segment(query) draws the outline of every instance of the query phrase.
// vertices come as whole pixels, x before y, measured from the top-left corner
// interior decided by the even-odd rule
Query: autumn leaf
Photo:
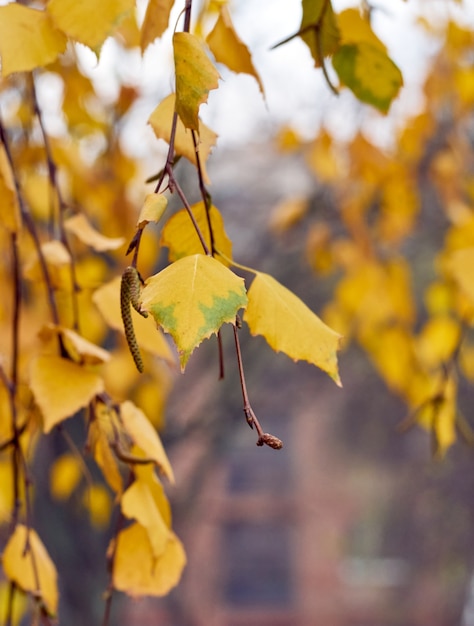
[[[472,304],[474,304],[474,283],[472,279],[474,268],[474,246],[453,251],[446,262],[446,267],[449,273],[450,273],[461,289],[467,296]]]
[[[101,470],[103,475],[111,489],[120,494],[123,489],[122,478],[115,453],[112,449],[112,442],[116,439],[120,440],[119,424],[115,410],[111,409],[102,403],[96,403],[94,414],[95,419],[89,424],[88,445],[97,464]]]
[[[163,229],[160,241],[161,245],[169,249],[169,261],[173,262],[183,257],[203,252],[203,247],[195,228],[186,209],[182,209],[176,213],[168,220]],[[209,211],[209,218],[204,204],[202,201],[190,207],[192,212],[209,250],[212,248],[209,221],[212,229],[214,248],[224,253],[227,258],[232,258],[232,244],[225,230],[222,216],[218,209],[212,205]]]
[[[294,360],[305,360],[315,365],[327,373],[341,387],[337,364],[337,352],[341,336],[326,325],[294,294],[269,275],[257,271],[248,293],[248,306],[244,316],[252,335],[263,335],[271,347],[276,351],[282,351]]]
[[[372,29],[370,21],[367,17],[363,16],[358,8],[348,8],[337,15],[337,22],[340,34],[341,43],[345,44],[352,43],[359,43],[364,42],[380,49],[381,52],[386,52],[386,47],[380,39],[376,35]]]
[[[387,113],[393,100],[397,95],[403,83],[403,79],[400,71],[396,65],[380,47],[364,42],[354,44],[346,44],[341,46],[333,56],[332,62],[342,84],[350,88],[358,99],[373,106],[383,113]]]
[[[250,52],[247,47],[241,40],[236,32],[227,6],[223,5],[220,10],[218,18],[214,27],[207,37],[206,41],[217,62],[222,63],[228,67],[231,71],[238,73],[245,73],[255,77],[262,95],[264,95],[264,89],[260,78],[253,64]]]
[[[174,56],[176,79],[176,111],[185,127],[199,132],[199,124],[198,115],[200,104],[207,102],[209,91],[217,88],[219,75],[206,53],[203,42],[196,36],[186,32],[176,32],[173,37]]]
[[[171,364],[175,364],[176,360],[167,341],[159,329],[157,329],[153,320],[145,318],[132,309],[131,312],[135,334],[138,343],[141,348],[162,359]],[[121,277],[117,278],[101,287],[94,292],[93,299],[94,303],[109,326],[123,334],[124,330],[120,307],[120,289]]]
[[[82,0],[78,2],[74,0],[48,0],[47,11],[52,18],[56,26],[70,38],[89,47],[97,53],[103,43],[125,17],[131,13],[135,4],[133,0],[102,0],[100,4],[100,19],[93,19],[98,7],[95,0]]]
[[[243,281],[218,261],[211,257],[198,254],[180,259],[157,274],[148,279],[142,292],[141,301],[142,308],[150,312],[163,329],[172,336],[179,350],[181,366],[183,370],[193,351],[202,341],[218,331],[222,324],[234,322],[237,311],[247,305],[247,299]]]
[[[42,599],[47,610],[52,616],[57,613],[58,599],[57,575],[55,566],[36,531],[21,524],[17,524],[13,533],[9,539],[3,553],[3,569],[6,577],[24,591],[37,595]]]
[[[142,229],[150,222],[154,222],[156,223],[160,220],[166,209],[168,204],[168,199],[162,194],[152,193],[146,195],[137,223],[137,227]]]
[[[141,28],[140,39],[140,45],[142,54],[150,44],[156,39],[162,36],[168,26],[170,13],[174,4],[174,0],[149,0],[143,23]]]
[[[84,214],[77,214],[65,220],[64,226],[67,231],[72,233],[85,244],[88,245],[98,252],[104,252],[110,250],[114,250],[122,246],[125,241],[125,237],[111,238],[105,236],[99,232],[92,226],[87,218]]]
[[[50,488],[52,496],[58,500],[67,500],[79,483],[81,479],[83,470],[80,462],[76,455],[69,453],[65,453],[56,459],[50,471]]]
[[[31,388],[43,416],[43,427],[44,433],[48,433],[52,428],[84,407],[98,394],[104,391],[104,383],[100,376],[69,360],[55,356],[44,355],[33,358],[30,367]]]
[[[125,428],[135,444],[144,452],[145,456],[153,460],[157,464],[160,471],[173,483],[174,477],[172,469],[167,456],[157,432],[145,415],[141,410],[130,401],[126,401],[120,405],[120,415]]]
[[[171,135],[172,122],[175,109],[175,94],[170,94],[157,106],[150,116],[149,121],[157,138],[162,139],[169,143]],[[206,162],[217,139],[217,135],[209,128],[204,123],[199,120],[199,136],[198,147],[203,179],[206,184],[210,183],[206,168]],[[197,161],[196,152],[191,133],[187,131],[182,121],[178,118],[175,137],[174,146],[176,154],[183,156],[197,167]]]
[[[181,543],[174,533],[170,533],[165,549],[160,558],[156,559],[153,554],[147,530],[141,524],[135,523],[118,534],[113,570],[113,585],[115,589],[122,591],[132,596],[162,596],[167,594],[179,581],[186,562],[186,557]]]
[[[340,36],[336,18],[330,0],[302,0],[303,12],[302,20],[300,28],[300,37],[307,45],[315,62],[316,67],[321,67],[323,62],[323,58],[332,54],[338,49]]]
[[[37,67],[44,66],[52,62],[65,50],[67,41],[65,36],[57,30],[49,16],[46,12],[23,6],[14,2],[0,8],[0,42],[1,74],[5,77],[15,72],[23,72],[30,71]]]
[[[70,329],[52,324],[48,324],[41,329],[39,336],[43,341],[47,341],[54,337],[61,336],[66,350],[71,359],[79,363],[92,365],[102,363],[109,361],[111,357],[110,353],[98,346],[90,342],[74,331]]]
[[[141,480],[135,480],[129,488],[124,493],[121,498],[121,508],[122,512],[127,518],[136,520],[147,532],[154,558],[159,558],[165,550],[171,533],[160,512],[156,503],[153,492],[148,483]]]

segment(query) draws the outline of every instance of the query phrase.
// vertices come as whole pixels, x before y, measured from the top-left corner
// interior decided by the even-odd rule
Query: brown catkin
[[[134,331],[132,318],[130,304],[141,314],[147,318],[147,312],[142,312],[139,305],[140,285],[140,280],[137,269],[130,266],[125,269],[122,275],[120,300],[122,320],[123,321],[126,340],[130,351],[136,366],[139,372],[143,372],[143,363]]]

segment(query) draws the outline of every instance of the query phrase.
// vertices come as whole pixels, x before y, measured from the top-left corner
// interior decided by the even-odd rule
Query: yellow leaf
[[[144,349],[171,364],[175,364],[175,358],[172,353],[169,345],[161,332],[156,326],[153,320],[144,318],[132,309],[131,311],[136,338],[140,348]],[[108,325],[114,329],[124,333],[123,323],[120,310],[120,289],[121,277],[117,278],[96,290],[93,296],[93,301]]]
[[[121,500],[121,506],[122,512],[127,518],[134,519],[146,530],[150,542],[152,553],[154,558],[159,558],[165,550],[171,533],[168,527],[160,513],[148,484],[144,481],[136,480],[123,494]]]
[[[64,225],[67,230],[75,235],[84,243],[90,246],[95,250],[99,252],[114,250],[122,246],[125,242],[125,238],[110,238],[103,235],[96,230],[90,223],[84,214],[76,214],[65,221]]]
[[[474,301],[474,282],[472,278],[474,274],[474,247],[454,251],[446,263],[448,270],[455,280],[461,289],[468,297],[472,304]]]
[[[149,121],[157,137],[169,143],[172,124],[175,107],[175,94],[169,94],[155,109],[150,116]],[[183,156],[196,166],[197,162],[196,152],[193,142],[191,132],[187,131],[182,121],[178,118],[174,145],[176,154]],[[198,147],[204,182],[209,185],[210,181],[205,166],[206,162],[217,139],[217,135],[213,131],[199,120],[199,138]]]
[[[122,591],[132,596],[162,596],[167,594],[179,581],[186,562],[186,557],[181,542],[171,531],[165,550],[159,559],[154,558],[146,529],[138,523],[135,523],[118,534],[113,573],[113,584],[115,589]]]
[[[186,32],[176,32],[173,37],[174,56],[176,79],[176,111],[185,127],[199,132],[199,124],[198,115],[200,104],[207,102],[209,91],[217,88],[219,75],[206,53],[203,42],[196,36]]]
[[[271,347],[276,351],[282,351],[294,360],[305,360],[315,365],[327,373],[341,387],[337,364],[337,352],[341,336],[326,325],[294,294],[268,274],[257,272],[248,293],[248,306],[244,317],[253,335],[263,335]]]
[[[123,488],[122,479],[116,458],[110,446],[110,438],[114,435],[108,436],[111,418],[110,412],[105,405],[96,409],[96,419],[92,421],[89,427],[89,444],[94,458],[109,486],[117,493],[121,493]]]
[[[233,323],[238,310],[246,306],[247,300],[243,280],[212,257],[197,254],[180,259],[146,281],[141,297],[141,307],[152,314],[158,324],[173,337],[180,353],[180,362],[183,370],[193,350],[203,341],[218,331],[223,323]]]
[[[100,376],[69,360],[60,357],[43,355],[33,359],[30,369],[31,387],[37,403],[42,413],[44,422],[43,427],[45,433],[49,432],[52,428],[84,407],[97,395],[104,391],[104,385]]]
[[[162,36],[168,26],[170,14],[172,8],[174,4],[174,0],[149,0],[143,23],[141,29],[140,43],[142,54],[148,46],[156,39]]]
[[[219,16],[213,29],[209,34],[206,39],[210,49],[218,62],[225,64],[229,69],[237,73],[245,73],[254,77],[258,83],[260,91],[264,94],[263,86],[260,78],[254,67],[250,53],[247,47],[240,39],[234,28],[228,8],[225,4],[221,8]]]
[[[60,326],[50,324],[43,327],[40,332],[40,338],[46,341],[60,334],[68,354],[73,360],[82,364],[88,364],[92,365],[102,363],[109,361],[111,357],[110,353],[85,339],[73,330]]]
[[[174,477],[172,469],[160,439],[155,429],[142,411],[130,401],[126,401],[120,405],[120,415],[125,428],[136,445],[144,452],[146,457],[153,459],[157,464],[161,472],[172,482],[174,482]]]
[[[128,16],[134,8],[134,0],[102,0],[100,4],[100,18],[96,16],[97,8],[97,0],[82,0],[78,2],[74,0],[48,0],[47,11],[57,27],[72,39],[86,45],[94,51],[98,51],[108,36],[112,35],[122,19]]]
[[[186,256],[203,253],[203,247],[192,222],[186,209],[182,209],[168,220],[163,229],[160,242],[162,246],[169,248],[169,261],[173,262]],[[208,222],[207,211],[202,200],[190,208],[196,220],[202,235],[210,251],[211,248],[211,235],[209,227],[209,221],[212,227],[214,247],[221,252],[228,258],[232,258],[232,243],[225,232],[223,219],[218,209],[213,205],[210,209]]]
[[[282,233],[287,230],[298,224],[308,211],[309,202],[308,198],[302,197],[292,197],[279,203],[273,210],[270,220],[270,228],[276,233]]]
[[[386,47],[380,39],[376,36],[371,27],[370,21],[362,15],[358,8],[348,8],[337,15],[337,21],[342,43],[351,43],[366,42],[378,48],[383,52],[386,52]]]
[[[14,183],[10,168],[3,145],[0,148],[0,198],[2,198],[2,215],[1,226],[7,229],[11,232],[17,232],[20,226],[20,217],[18,203],[14,189]],[[1,34],[0,36],[0,53],[1,51]]]
[[[56,500],[66,500],[76,488],[82,476],[82,467],[77,457],[69,452],[59,457],[54,463],[51,469],[50,476],[50,485],[51,493]]]
[[[19,523],[8,541],[3,554],[3,566],[4,572],[8,579],[13,582],[24,591],[41,597],[48,612],[52,615],[56,615],[58,602],[57,576],[56,569],[46,549],[35,531]]]
[[[65,36],[57,30],[46,12],[23,6],[14,2],[0,8],[0,52],[2,71],[2,76],[7,76],[15,72],[21,72],[30,71],[37,67],[44,66],[52,62],[65,50],[67,41]]]
[[[23,619],[28,609],[28,605],[27,596],[18,594],[15,597],[15,601],[13,605],[11,626],[20,626]],[[11,591],[9,582],[6,580],[0,583],[0,614],[6,614],[8,604]]]
[[[57,240],[44,242],[41,246],[41,251],[47,265],[52,286],[57,289],[62,289],[66,291],[70,291],[72,286],[70,265],[71,263],[71,257],[64,244]],[[31,259],[26,263],[24,273],[25,277],[34,282],[41,284],[44,280],[43,272],[41,266],[38,256],[35,251]]]
[[[90,485],[83,495],[83,504],[89,513],[91,522],[94,526],[100,529],[106,528],[110,521],[112,506],[111,497],[105,486],[101,484],[97,483]]]
[[[442,458],[448,449],[456,440],[456,426],[457,404],[456,400],[457,392],[457,384],[455,379],[452,375],[446,380],[444,374],[441,374],[439,383],[440,393],[439,397],[433,397],[433,400],[420,410],[417,415],[417,421],[426,428],[434,433],[435,437],[436,448],[435,452],[438,457]]]
[[[445,363],[451,358],[459,343],[461,329],[459,323],[447,315],[439,315],[429,319],[423,328],[417,343],[419,359],[429,368]]]
[[[150,222],[154,222],[156,223],[160,220],[166,209],[168,204],[168,200],[163,194],[151,193],[146,196],[143,206],[141,210],[137,224],[137,228],[144,228],[144,226]]]

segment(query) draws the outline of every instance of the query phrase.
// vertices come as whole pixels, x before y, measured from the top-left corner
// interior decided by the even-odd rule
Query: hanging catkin
[[[147,311],[141,311],[139,303],[140,287],[140,278],[136,267],[129,266],[124,271],[122,275],[120,300],[121,306],[121,313],[124,326],[125,335],[129,349],[139,372],[143,372],[143,363],[133,326],[130,304],[144,317],[148,316]]]

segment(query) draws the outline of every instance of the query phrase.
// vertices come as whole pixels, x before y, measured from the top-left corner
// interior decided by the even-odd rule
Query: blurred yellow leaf
[[[118,465],[117,459],[111,448],[110,442],[113,437],[113,433],[111,433],[110,421],[112,417],[108,408],[103,405],[97,408],[95,413],[96,419],[91,422],[89,428],[89,445],[93,456],[103,475],[111,489],[119,494],[123,491],[122,477]]]
[[[457,383],[452,375],[446,379],[444,372],[440,375],[439,392],[420,409],[417,414],[417,421],[434,434],[436,447],[435,452],[438,457],[442,458],[448,449],[456,440],[456,426],[457,404],[456,400],[457,392]]]
[[[449,271],[461,289],[468,297],[473,304],[474,302],[474,282],[472,278],[474,274],[474,247],[470,247],[452,252],[446,264]]]
[[[225,64],[232,71],[238,73],[245,73],[255,77],[262,95],[264,95],[264,89],[260,78],[254,67],[250,53],[247,47],[241,40],[236,32],[227,6],[223,5],[220,10],[219,16],[212,30],[207,37],[206,41],[217,62]]]
[[[447,315],[439,315],[429,319],[426,323],[421,332],[417,342],[417,348],[419,357],[425,366],[429,368],[445,363],[451,358],[459,343],[461,331],[459,323]]]
[[[160,513],[148,484],[144,481],[136,480],[123,494],[121,500],[121,505],[122,513],[127,517],[131,519],[135,519],[147,532],[151,547],[152,553],[154,558],[159,558],[163,553],[170,537],[171,532]]]
[[[146,528],[137,523],[135,523],[119,533],[117,540],[113,572],[113,584],[115,589],[122,591],[132,596],[162,596],[167,594],[179,581],[186,562],[186,557],[181,542],[171,531],[165,550],[159,559],[154,558]]]
[[[173,215],[166,223],[162,231],[160,244],[169,249],[169,261],[173,262],[186,256],[203,253],[203,247],[188,213],[186,209],[182,209]],[[211,249],[211,235],[209,227],[209,220],[212,228],[214,247],[221,252],[228,258],[232,258],[232,244],[225,230],[222,215],[215,206],[211,206],[208,219],[206,208],[202,201],[190,207],[209,250]]]
[[[112,503],[110,495],[105,486],[98,483],[94,483],[87,488],[83,496],[83,504],[89,513],[91,522],[94,526],[100,529],[103,529],[107,527],[110,521],[112,507]]]
[[[70,453],[66,453],[55,460],[52,466],[50,474],[50,487],[51,493],[56,500],[67,500],[79,483],[83,472],[81,464],[76,456]]]
[[[185,32],[175,32],[173,38],[174,56],[176,79],[176,111],[185,127],[199,132],[200,128],[198,118],[199,108],[202,103],[207,102],[209,91],[217,88],[219,75],[206,53],[204,43],[195,35]]]
[[[244,316],[252,335],[262,335],[276,352],[282,351],[294,360],[305,360],[315,365],[327,373],[341,387],[338,371],[336,353],[339,347],[340,335],[331,329],[294,294],[269,275],[257,271],[248,293],[248,306]]]
[[[23,72],[30,71],[37,67],[44,66],[52,62],[65,50],[67,41],[65,36],[57,30],[49,16],[46,12],[23,6],[15,2],[0,7],[0,44],[1,72],[4,77],[16,72]]]
[[[45,342],[58,335],[61,336],[68,354],[73,360],[82,364],[88,364],[92,365],[106,362],[110,360],[111,356],[109,352],[85,339],[75,331],[61,326],[56,326],[52,324],[48,324],[41,329],[40,336]]]
[[[14,185],[9,165],[5,153],[4,147],[0,145],[0,196],[2,199],[2,215],[1,226],[12,232],[17,232],[20,225],[20,217],[18,203],[14,189]],[[1,42],[0,44],[0,53],[1,51]]]
[[[41,246],[41,251],[48,268],[51,282],[53,287],[57,289],[62,289],[66,291],[70,291],[72,286],[70,265],[71,263],[71,257],[64,244],[57,240],[44,242]],[[31,258],[26,262],[24,275],[33,282],[41,284],[44,280],[43,272],[41,266],[36,250]]]
[[[154,132],[157,137],[169,143],[173,117],[175,109],[175,94],[170,94],[156,107],[149,118],[149,122],[152,127]],[[210,181],[206,169],[206,162],[217,139],[217,135],[209,128],[205,124],[199,120],[199,134],[198,147],[204,182],[208,185]],[[196,166],[197,164],[196,155],[191,132],[187,130],[182,122],[178,117],[174,146],[176,154],[183,156]]]
[[[273,210],[270,220],[270,228],[276,233],[281,233],[298,224],[308,211],[309,201],[306,197],[292,197],[279,203]]]
[[[8,579],[13,582],[24,591],[41,597],[47,610],[51,615],[55,615],[57,611],[58,601],[57,576],[56,569],[46,549],[35,531],[21,524],[17,524],[13,533],[9,539],[3,553],[3,570]]]
[[[143,23],[141,28],[140,43],[142,54],[148,46],[156,39],[162,36],[168,26],[170,14],[172,8],[174,4],[174,0],[149,0]]]
[[[11,626],[20,626],[22,620],[28,608],[27,596],[18,594],[15,597],[15,601],[13,604]],[[9,606],[9,599],[11,592],[9,581],[5,580],[0,583],[0,613],[6,615],[8,604]]]
[[[132,309],[131,311],[136,338],[140,348],[144,349],[171,364],[175,364],[175,358],[168,343],[160,330],[156,328],[156,325],[153,320],[144,318]],[[124,333],[123,324],[120,309],[120,289],[121,277],[117,278],[96,290],[93,296],[93,301],[109,326],[114,329]]]
[[[154,460],[158,466],[159,470],[174,484],[174,475],[169,461],[158,434],[152,424],[141,410],[130,401],[125,401],[120,406],[120,414],[124,427],[134,442],[145,454],[145,456]]]
[[[198,254],[182,258],[147,280],[141,296],[141,304],[143,309],[150,312],[158,324],[173,337],[180,354],[180,362],[183,369],[195,348],[205,339],[218,332],[219,328],[226,322],[233,323],[238,310],[246,306],[247,298],[243,281],[218,261],[208,256]]]
[[[168,199],[162,194],[152,193],[146,195],[145,200],[140,213],[137,224],[137,228],[143,228],[148,222],[157,222],[160,220],[166,209],[168,204]]]
[[[49,432],[52,428],[84,407],[98,394],[104,391],[104,384],[100,376],[69,360],[55,356],[42,355],[33,359],[30,365],[30,372],[31,388],[43,416],[43,428],[45,433]]]
[[[125,243],[125,238],[110,238],[105,236],[100,233],[92,226],[87,218],[84,214],[80,213],[65,220],[64,226],[66,230],[72,233],[84,243],[90,246],[96,251],[101,252],[118,249],[120,247]]]
[[[100,4],[100,19],[96,19],[97,4],[95,0],[82,0],[78,2],[74,0],[48,0],[47,11],[57,27],[72,39],[86,45],[97,53],[108,36],[112,35],[118,24],[134,10],[134,0],[102,0]]]

